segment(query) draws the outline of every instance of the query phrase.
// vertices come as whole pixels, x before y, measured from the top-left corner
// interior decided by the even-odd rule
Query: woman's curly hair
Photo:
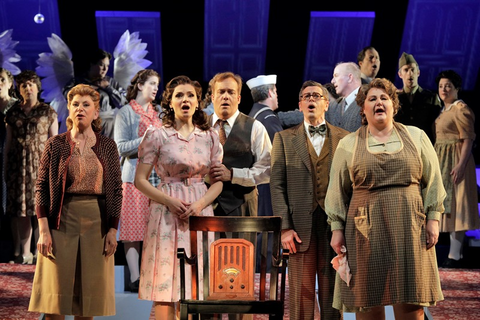
[[[202,92],[202,88],[199,82],[192,80],[186,76],[182,75],[172,78],[167,84],[163,93],[161,104],[162,110],[161,115],[160,115],[164,125],[168,127],[175,127],[175,114],[173,108],[170,106],[175,88],[179,85],[192,85],[195,90],[198,105],[193,115],[192,120],[193,124],[202,130],[208,130],[210,127],[206,114],[203,110]]]
[[[92,87],[88,85],[84,84],[78,84],[71,89],[67,94],[68,104],[69,109],[73,100],[76,95],[85,96],[90,96],[94,103],[95,108],[98,112],[100,109],[100,94]],[[92,127],[95,132],[100,132],[102,128],[101,124],[102,120],[101,120],[100,115],[98,118],[92,121]],[[67,130],[71,130],[73,126],[73,120],[68,115],[66,122]]]
[[[375,88],[381,89],[385,91],[390,98],[392,102],[393,106],[393,117],[397,114],[400,108],[399,100],[397,93],[397,89],[394,84],[387,79],[383,78],[375,78],[368,84],[362,85],[359,90],[355,100],[357,104],[360,108],[360,114],[362,118],[362,124],[364,125],[368,124],[364,111],[365,106],[364,106],[367,95],[370,89]]]
[[[158,78],[158,79],[160,83],[161,78],[160,76],[155,70],[151,69],[143,69],[136,73],[136,75],[132,78],[128,87],[127,88],[126,99],[129,103],[132,99],[135,99],[139,91],[139,90],[138,86],[141,84],[145,84],[150,77],[154,76]],[[155,101],[154,102],[153,100],[152,105],[155,110],[155,111],[159,111]]]

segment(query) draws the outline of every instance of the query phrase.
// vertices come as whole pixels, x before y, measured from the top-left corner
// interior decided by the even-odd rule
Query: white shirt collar
[[[358,93],[360,87],[358,87],[358,88],[352,91],[345,99],[346,103],[347,103],[346,108],[347,109],[355,100]]]
[[[231,117],[227,119],[227,121],[230,127],[233,127],[233,125],[240,112],[238,109]],[[219,118],[216,114],[217,113],[213,113],[212,118],[212,126],[214,126]]]
[[[308,129],[311,124],[306,121],[304,121],[304,127],[308,136],[310,135],[309,131]],[[317,127],[321,125],[321,124],[325,124],[326,126],[326,124],[325,120],[322,120],[324,121],[319,124],[314,127]]]

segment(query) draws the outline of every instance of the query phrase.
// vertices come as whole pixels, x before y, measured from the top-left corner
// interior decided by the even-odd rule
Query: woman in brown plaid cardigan
[[[95,316],[115,315],[114,268],[114,255],[117,245],[116,236],[122,201],[122,187],[120,165],[116,143],[111,139],[100,134],[99,103],[99,94],[89,85],[76,85],[68,94],[69,116],[67,120],[68,131],[50,138],[42,155],[40,170],[36,185],[36,212],[39,222],[40,235],[37,247],[40,254],[37,263],[29,310],[46,314],[46,319],[64,319],[64,315],[75,315],[75,319],[91,319]]]

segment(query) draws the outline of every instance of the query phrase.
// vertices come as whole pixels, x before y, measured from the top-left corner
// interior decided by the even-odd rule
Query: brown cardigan
[[[70,131],[50,137],[42,154],[38,176],[36,183],[36,214],[38,218],[47,217],[51,229],[58,229],[60,224],[60,219],[64,196],[68,165],[75,145],[71,138]],[[105,197],[107,221],[107,231],[110,228],[118,228],[119,221],[122,203],[122,186],[120,164],[118,151],[115,141],[99,133],[95,133],[96,137],[96,144],[91,148],[97,156],[103,168]]]

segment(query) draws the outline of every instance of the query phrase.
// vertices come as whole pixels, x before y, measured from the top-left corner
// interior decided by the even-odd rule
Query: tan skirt
[[[29,307],[29,311],[51,314],[72,315],[88,317],[95,316],[109,316],[115,314],[114,261],[114,256],[104,257],[105,227],[105,201],[102,197],[83,195],[65,195],[60,222],[60,228],[56,230],[51,230],[55,260],[49,260],[40,254],[37,262]]]

